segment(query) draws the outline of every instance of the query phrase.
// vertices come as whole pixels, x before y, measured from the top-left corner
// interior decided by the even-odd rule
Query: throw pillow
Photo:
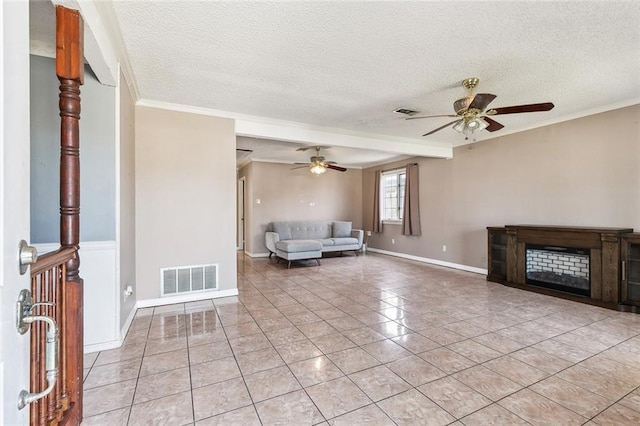
[[[340,221],[333,221],[332,237],[337,238],[350,237],[352,228],[352,222]]]

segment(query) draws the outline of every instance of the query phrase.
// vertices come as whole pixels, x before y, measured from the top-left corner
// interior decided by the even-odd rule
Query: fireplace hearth
[[[590,296],[590,250],[570,247],[549,246],[525,244],[526,254],[526,271],[525,280],[526,284],[533,285],[584,296]]]

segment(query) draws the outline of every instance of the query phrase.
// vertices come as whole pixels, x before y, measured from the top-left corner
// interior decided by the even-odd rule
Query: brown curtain
[[[378,233],[382,232],[382,228],[380,212],[380,186],[381,174],[380,170],[376,170],[374,180],[374,195],[373,218],[373,226],[372,228],[374,233]]]
[[[421,234],[420,214],[419,207],[418,164],[414,163],[409,163],[406,167],[406,176],[404,202],[404,208],[402,224],[402,235],[420,236]]]

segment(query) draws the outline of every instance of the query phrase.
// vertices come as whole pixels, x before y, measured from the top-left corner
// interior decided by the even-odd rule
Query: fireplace
[[[554,296],[611,309],[623,310],[636,309],[627,303],[628,291],[623,285],[627,273],[624,264],[628,257],[621,259],[621,239],[627,239],[634,229],[628,228],[580,227],[544,225],[525,225],[488,227],[488,280],[521,289]],[[544,261],[533,262],[540,259],[550,261],[560,261],[555,268]],[[494,246],[501,250],[493,250]]]
[[[590,296],[591,287],[590,274],[590,249],[545,245],[529,244],[528,242],[525,246],[525,280],[526,284],[538,286],[583,296]]]

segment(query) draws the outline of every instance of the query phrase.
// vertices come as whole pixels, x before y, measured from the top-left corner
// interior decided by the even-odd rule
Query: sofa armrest
[[[352,237],[358,239],[358,247],[359,249],[363,246],[364,231],[359,229],[352,229],[351,234]]]
[[[276,249],[275,245],[279,240],[280,242],[280,238],[278,233],[272,232],[267,231],[266,233],[265,231],[265,245],[270,252],[272,253],[276,253]]]

